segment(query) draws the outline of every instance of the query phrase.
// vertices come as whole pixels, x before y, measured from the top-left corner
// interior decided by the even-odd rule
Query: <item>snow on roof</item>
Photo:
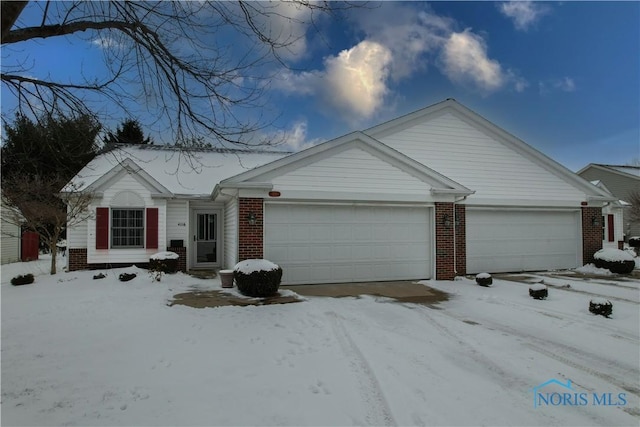
[[[599,166],[611,169],[620,172],[624,173],[638,177],[640,177],[640,166],[622,165],[614,165],[600,164],[596,164]]]
[[[64,189],[70,189],[72,184],[77,191],[83,190],[90,186],[117,166],[129,159],[174,195],[209,195],[220,181],[254,168],[281,158],[291,153],[280,151],[252,150],[244,150],[217,148],[190,150],[181,150],[175,147],[167,146],[142,145],[134,146],[130,145],[116,148],[107,152],[100,154],[82,169]]]

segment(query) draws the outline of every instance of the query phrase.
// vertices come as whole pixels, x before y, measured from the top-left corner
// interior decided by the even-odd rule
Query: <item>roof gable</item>
[[[589,170],[602,171],[608,172],[629,179],[633,181],[640,181],[640,167],[636,166],[610,165],[598,164],[591,163],[583,168],[576,173],[579,175],[581,175]]]
[[[259,187],[278,178],[293,174],[303,168],[312,165],[320,166],[324,163],[336,161],[339,157],[353,155],[357,152],[361,153],[359,157],[361,161],[378,162],[379,167],[389,171],[393,169],[421,181],[429,186],[432,192],[465,195],[472,194],[472,191],[447,177],[433,170],[361,132],[355,132],[333,140],[318,145],[263,166],[228,179],[221,182],[220,187],[234,188],[255,186]]]
[[[141,184],[148,189],[151,194],[166,196],[172,196],[171,192],[161,184],[142,168],[129,158],[125,159],[85,188],[85,191],[95,192],[98,193],[110,187],[115,182],[119,180],[125,175],[129,174]]]
[[[571,194],[589,199],[606,199],[611,196],[545,155],[451,98],[431,106],[371,128],[363,132],[444,173],[451,178],[477,191],[480,196],[492,193],[486,189],[500,180],[504,183],[510,180],[513,185],[513,191],[524,193],[526,198],[532,195],[527,191],[530,184],[546,175],[556,177],[552,179],[546,178],[545,188],[553,190],[554,186],[558,187],[555,197],[561,199]],[[428,143],[443,149],[435,152],[433,158],[421,158],[418,151]],[[432,125],[436,127],[431,130],[430,140],[426,141],[419,132]],[[468,150],[470,142],[476,143],[476,154]],[[530,165],[525,173],[518,175],[520,167]],[[482,165],[481,155],[494,164]],[[493,152],[483,152],[489,145],[493,145]],[[509,173],[499,174],[509,168],[515,169]],[[476,178],[486,178],[484,183]],[[437,158],[438,154],[448,158]],[[407,148],[413,143],[413,150]],[[398,142],[403,137],[405,141]]]

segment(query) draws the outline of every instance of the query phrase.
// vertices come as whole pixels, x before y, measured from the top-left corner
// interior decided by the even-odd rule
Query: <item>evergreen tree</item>
[[[125,119],[117,129],[115,133],[109,131],[104,141],[107,144],[154,144],[148,135],[145,139],[140,123],[134,119]]]

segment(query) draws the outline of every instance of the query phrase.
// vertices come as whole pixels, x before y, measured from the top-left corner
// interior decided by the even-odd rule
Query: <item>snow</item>
[[[487,279],[492,277],[489,273],[483,272],[485,273],[480,273],[475,276],[477,280],[478,279]]]
[[[197,309],[168,303],[175,294],[188,291],[223,290],[218,279],[200,279],[177,273],[156,282],[139,268],[47,274],[49,259],[1,266],[2,338],[2,425],[162,426],[273,425],[295,426],[382,425],[638,425],[638,362],[640,355],[640,280],[629,277],[586,279],[532,274],[530,279],[557,287],[547,300],[532,300],[528,294],[529,283],[493,279],[493,287],[477,287],[474,280],[461,277],[454,281],[424,281],[425,285],[450,293],[450,299],[432,307],[370,296],[355,298],[308,297],[306,301],[291,304]],[[552,379],[565,383],[570,380],[575,393],[625,393],[627,405],[534,407],[534,388]],[[600,298],[614,302],[615,310],[610,319],[588,312],[589,300]],[[37,275],[34,285],[11,287],[10,277],[30,272]],[[140,273],[133,281],[122,283],[116,279],[124,271]],[[101,271],[108,276],[100,281],[91,278]],[[551,385],[549,391],[564,391]]]
[[[611,248],[605,248],[598,251],[594,254],[594,258],[598,259],[612,262],[627,261],[633,261],[634,257],[630,254],[622,250]]]
[[[159,252],[154,254],[150,256],[150,259],[157,260],[179,259],[179,255],[177,253],[168,251],[162,251],[164,252]]]
[[[607,305],[612,303],[608,300],[603,298],[592,298],[590,302],[594,304],[601,305]]]
[[[529,289],[533,291],[539,291],[547,289],[547,286],[543,285],[545,284],[538,283],[530,286]]]
[[[211,195],[215,185],[221,181],[251,169],[282,158],[289,153],[279,152],[224,150],[219,151],[209,150],[181,152],[170,147],[154,146],[139,146],[123,146],[97,156],[74,177],[72,187],[67,186],[64,191],[71,189],[82,190],[88,187],[119,164],[128,159],[149,175],[173,194],[188,195]]]
[[[595,267],[595,265],[591,263],[590,263],[580,267],[576,268],[575,271],[584,274],[591,274],[596,275],[609,276],[615,274],[610,271],[611,270]]]
[[[270,261],[262,259],[249,259],[240,262],[235,265],[234,270],[242,273],[248,275],[254,272],[261,271],[269,271],[276,270],[280,267],[278,265]]]

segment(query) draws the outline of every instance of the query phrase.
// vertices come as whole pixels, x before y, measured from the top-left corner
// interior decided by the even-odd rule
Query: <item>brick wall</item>
[[[263,230],[264,226],[263,219],[263,199],[259,198],[239,198],[239,239],[238,243],[239,247],[239,261],[247,259],[263,259]],[[248,217],[251,212],[256,215],[256,225],[249,224]]]
[[[454,240],[453,235],[455,226],[453,216],[453,211],[454,207],[453,203],[435,203],[436,255],[436,280],[451,280],[455,277],[454,258]],[[443,220],[446,214],[450,225],[445,225]]]
[[[583,264],[592,263],[594,260],[593,256],[598,250],[602,249],[602,240],[603,236],[602,227],[602,209],[594,207],[582,207],[582,230],[583,252]],[[593,224],[593,218],[597,218],[598,222],[598,226]]]
[[[184,272],[188,271],[187,270],[187,263],[186,261],[187,251],[186,247],[167,247],[167,251],[173,252],[179,255],[178,264],[178,270]]]
[[[69,248],[68,251],[68,257],[69,271],[84,270],[88,268],[87,261],[87,248]]]
[[[466,205],[455,205],[456,212],[456,259],[457,275],[466,275]]]

